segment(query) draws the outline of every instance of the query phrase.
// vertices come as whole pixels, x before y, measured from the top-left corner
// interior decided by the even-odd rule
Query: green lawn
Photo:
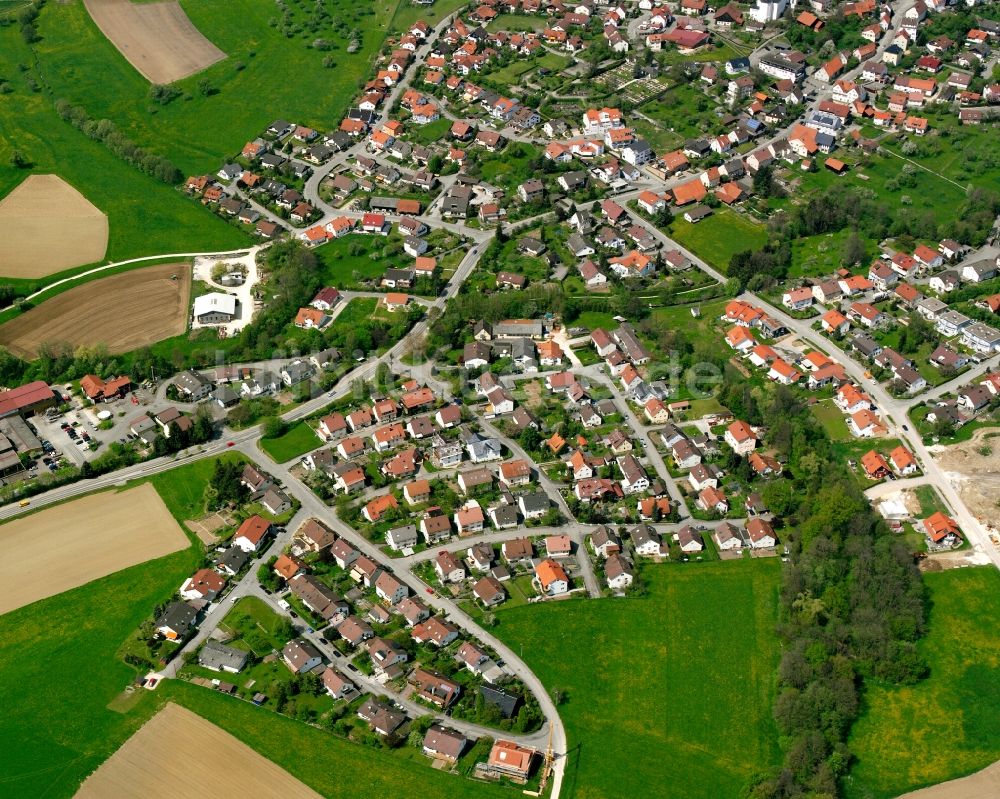
[[[325,282],[341,289],[356,288],[362,281],[379,279],[387,268],[412,266],[413,258],[403,252],[397,235],[385,237],[352,234],[331,241],[314,251],[320,263],[322,277]]]
[[[452,124],[452,120],[446,117],[442,117],[437,120],[425,125],[418,125],[411,122],[407,128],[407,138],[417,143],[428,145],[444,140],[448,133]]]
[[[612,330],[618,327],[618,323],[613,318],[613,314],[609,312],[593,311],[582,311],[572,322],[572,326],[576,326],[585,327],[591,330],[602,328],[610,332]]]
[[[823,193],[836,184],[873,192],[877,200],[894,209],[903,204],[913,213],[931,211],[939,214],[938,222],[945,222],[962,204],[965,197],[964,191],[947,180],[917,168],[905,185],[893,185],[899,180],[904,161],[890,155],[862,156],[858,150],[837,151],[837,157],[849,165],[848,173],[839,176],[822,167],[811,173],[796,173],[791,176],[795,184],[791,196],[800,201],[810,195]]]
[[[481,171],[482,179],[509,192],[515,191],[517,186],[535,175],[531,162],[539,156],[541,150],[533,145],[520,142],[510,142],[501,153],[483,155]]]
[[[563,797],[631,797],[668,792],[674,799],[735,797],[751,775],[779,762],[777,734],[770,712],[779,646],[775,634],[780,563],[775,559],[743,562],[645,567],[641,578],[649,584],[648,596],[640,598],[566,601],[497,611],[499,636],[523,656],[550,691],[558,691],[563,701],[558,709],[567,729],[570,752]]]
[[[217,458],[204,458],[152,476],[147,479],[133,481],[130,485],[137,485],[143,482],[151,482],[175,518],[180,521],[197,518],[205,513],[205,489],[211,478],[216,460],[244,462],[246,458],[238,453],[227,453]]]
[[[0,616],[0,701],[5,709],[0,719],[0,739],[19,743],[1,748],[0,757],[5,796],[73,796],[79,783],[145,721],[150,704],[144,696],[129,715],[112,712],[105,707],[129,684],[135,672],[115,655],[127,637],[148,617],[155,605],[169,597],[200,561],[197,546],[120,572]],[[191,518],[213,463],[206,459],[150,479],[177,519]]]
[[[765,227],[751,221],[744,216],[721,206],[710,216],[694,224],[686,222],[682,215],[677,217],[669,235],[676,241],[720,271],[725,272],[733,255],[744,250],[755,250],[760,248],[768,241]]]
[[[343,329],[350,329],[359,323],[374,316],[377,308],[378,300],[372,297],[356,297],[349,302],[326,330]]]
[[[830,274],[844,265],[843,259],[844,245],[852,231],[846,229],[838,232],[796,239],[792,243],[792,261],[789,271],[789,278],[814,277]],[[867,263],[877,254],[874,242],[866,241],[866,257],[861,263]]]
[[[72,797],[81,781],[108,757],[147,718],[148,700],[125,716],[106,708],[134,677],[134,670],[118,659],[115,653],[157,604],[167,598],[196,566],[199,559],[192,548],[158,560],[139,565],[0,617],[0,697],[5,711],[0,718],[0,738],[17,742],[17,746],[5,746],[0,754],[0,766],[4,775],[4,795],[13,796]]]
[[[936,112],[929,115],[931,128],[948,132],[948,136],[929,136],[916,140],[918,151],[909,157],[913,162],[963,186],[970,184],[995,189],[1000,179],[1000,162],[992,156],[996,129],[989,125],[977,126],[964,126],[960,124],[954,114]],[[883,145],[891,152],[902,155],[900,144],[906,139],[898,137]],[[894,163],[901,164],[900,159],[893,158]],[[938,184],[947,182],[937,179]]]
[[[997,620],[1000,616],[1000,573],[991,567],[959,569],[923,575],[931,600],[929,633],[919,646],[931,669],[929,678],[915,686],[897,687],[869,686],[866,697],[866,711],[853,730],[850,745],[857,758],[846,792],[849,797],[893,797],[910,790],[972,773],[1000,758],[1000,633]]]
[[[812,412],[820,423],[828,437],[833,441],[850,441],[854,440],[847,426],[846,418],[839,408],[830,399],[818,402],[812,406]]]
[[[52,104],[58,96],[30,90],[28,80],[42,86],[36,71],[20,72],[18,64],[32,64],[33,57],[16,26],[0,27],[0,75],[13,90],[0,101],[0,196],[5,196],[31,173],[57,173],[109,217],[108,260],[115,260],[162,253],[239,248],[251,241],[245,234],[203,209],[175,189],[137,171],[58,117]],[[42,13],[42,20],[53,14],[82,12],[82,5],[48,4]],[[21,151],[33,165],[31,169],[15,169],[9,162],[14,149]],[[19,286],[38,286],[39,281],[20,281]]]
[[[0,616],[0,697],[5,711],[0,716],[0,739],[17,744],[3,747],[0,756],[4,797],[72,798],[80,784],[169,698],[214,721],[331,799],[352,798],[373,788],[383,795],[402,795],[402,783],[413,795],[438,799],[515,796],[515,792],[436,773],[416,749],[407,748],[391,753],[348,742],[310,726],[199,687],[176,682],[164,683],[155,693],[142,691],[126,701],[121,693],[134,679],[136,672],[119,658],[120,651],[157,604],[166,600],[201,562],[199,545],[169,556],[136,566]],[[187,518],[200,507],[200,497],[213,462],[205,460],[150,478],[176,517]],[[251,622],[266,616],[247,599],[236,608]]]
[[[521,797],[521,790],[491,785],[454,775],[437,773],[419,750],[406,746],[391,752],[345,741],[319,729],[206,689],[176,681],[163,685],[161,700],[176,701],[222,727],[329,799],[355,799],[359,796],[397,796],[408,795],[430,799],[495,799],[499,797]]]
[[[543,29],[547,23],[544,17],[537,15],[500,14],[491,22],[491,29],[496,30],[516,32],[527,31],[537,31]]]
[[[305,422],[300,422],[288,430],[284,435],[276,438],[261,438],[260,447],[274,460],[279,463],[287,462],[319,447],[322,443],[317,436],[315,431]]]
[[[388,23],[401,0],[376,0],[361,5],[344,0],[330,0],[322,5],[344,27],[337,29],[329,22],[307,19],[311,4],[290,0],[286,6],[298,31],[287,37],[281,29],[281,11],[272,4],[258,0],[185,0],[181,4],[194,25],[228,57],[199,74],[174,84],[185,94],[164,107],[148,101],[149,84],[102,35],[81,4],[48,3],[38,20],[42,40],[35,46],[45,81],[52,87],[53,94],[84,106],[94,118],[109,117],[138,141],[168,155],[186,172],[216,171],[224,156],[238,153],[247,139],[254,137],[278,116],[325,131],[336,125],[362,80],[369,75],[373,57],[382,43]],[[349,31],[358,32],[361,46],[357,54],[346,53]],[[204,97],[197,85],[205,77],[217,92]],[[322,37],[333,45],[329,51],[316,50],[311,44]],[[322,67],[327,55],[336,62],[333,68]],[[20,38],[15,26],[9,33]]]

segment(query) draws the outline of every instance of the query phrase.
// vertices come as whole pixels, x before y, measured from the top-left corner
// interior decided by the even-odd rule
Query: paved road
[[[641,439],[647,460],[653,465],[656,474],[665,484],[672,500],[678,507],[680,518],[684,519],[691,516],[685,497],[670,472],[663,457],[650,437],[651,429],[644,425],[635,412],[617,381],[604,375],[600,363],[581,368],[581,373],[586,374],[588,378],[608,387],[615,397],[616,403],[622,410],[623,414],[636,435]]]
[[[915,455],[926,477],[938,488],[963,532],[976,551],[985,554],[996,567],[1000,569],[1000,552],[991,545],[984,522],[971,513],[959,494],[924,444],[922,438],[912,426],[907,414],[910,402],[894,398],[873,378],[864,376],[867,370],[833,341],[812,330],[809,320],[795,319],[748,291],[743,297],[779,320],[791,331],[818,348],[828,351],[840,362],[851,377],[873,400],[880,410],[891,434],[901,439]]]
[[[925,475],[921,475],[909,478],[894,480],[888,480],[866,489],[864,493],[869,500],[876,500],[903,490],[915,488],[924,485],[930,484],[929,478]]]
[[[396,573],[411,586],[426,604],[444,612],[448,619],[461,628],[470,636],[487,644],[495,650],[508,669],[525,683],[536,695],[547,722],[543,729],[522,739],[533,746],[544,748],[548,736],[548,726],[552,724],[556,751],[565,753],[565,733],[554,704],[539,681],[521,659],[504,644],[484,630],[454,603],[428,591],[429,587],[406,568],[395,568],[393,562],[384,555],[379,547],[345,523],[300,480],[291,473],[288,465],[276,463],[250,441],[239,448],[280,481],[287,492],[301,502],[303,518],[310,517],[319,518],[353,546],[374,561],[382,564]],[[480,727],[479,735],[497,733]]]

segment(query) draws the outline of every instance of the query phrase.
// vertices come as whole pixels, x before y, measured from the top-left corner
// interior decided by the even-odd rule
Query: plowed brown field
[[[147,267],[92,281],[65,291],[0,326],[0,342],[16,355],[30,359],[37,358],[41,344],[66,342],[72,346],[105,344],[111,353],[126,352],[183,333],[187,326],[192,267],[184,263]]]

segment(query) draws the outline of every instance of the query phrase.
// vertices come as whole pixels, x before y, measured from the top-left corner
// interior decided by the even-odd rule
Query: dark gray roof
[[[480,689],[480,693],[487,704],[497,706],[504,718],[512,718],[520,701],[519,697],[508,694],[500,690],[483,685]]]
[[[203,666],[217,671],[223,669],[239,671],[244,667],[249,656],[247,652],[218,642],[214,640],[208,640],[199,654],[199,663]]]
[[[197,614],[196,608],[185,602],[173,602],[167,606],[162,615],[156,621],[157,627],[167,627],[181,635],[185,635],[193,625]]]

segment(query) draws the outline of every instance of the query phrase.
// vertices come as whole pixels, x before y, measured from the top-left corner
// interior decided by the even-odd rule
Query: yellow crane
[[[553,726],[550,722],[549,729],[548,740],[546,750],[544,754],[543,767],[539,787],[538,794],[543,795],[551,772],[554,761],[554,754],[552,744]]]

